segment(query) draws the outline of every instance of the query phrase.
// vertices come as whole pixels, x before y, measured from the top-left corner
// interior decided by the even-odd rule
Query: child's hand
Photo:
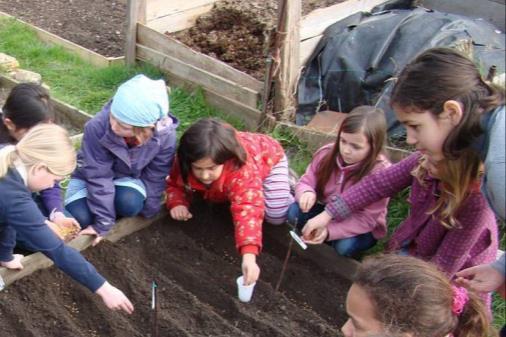
[[[503,275],[495,269],[488,265],[479,265],[477,266],[471,267],[463,270],[456,273],[457,278],[455,282],[460,285],[474,290],[480,292],[488,292],[496,290],[500,290],[501,286],[504,285],[505,279],[504,275]]]
[[[96,290],[96,294],[100,296],[107,307],[112,310],[122,310],[129,314],[130,314],[134,311],[134,307],[128,298],[124,294],[122,291],[111,285],[106,281],[101,287]]]
[[[310,233],[310,238],[306,239],[307,238],[304,238],[304,242],[310,244],[320,244],[324,242],[328,236],[328,231],[327,227],[322,227],[324,228],[319,228]]]
[[[307,191],[302,194],[302,195],[299,200],[299,206],[301,210],[303,213],[307,213],[314,205],[316,201],[316,194],[311,191]]]
[[[22,260],[24,256],[20,254],[13,254],[13,258],[11,261],[5,262],[1,261],[0,264],[0,265],[8,269],[17,269],[22,270],[23,268],[21,261]]]
[[[244,285],[249,285],[254,283],[258,280],[260,272],[260,269],[256,262],[256,254],[247,253],[242,256],[242,267],[243,279]]]
[[[100,236],[92,226],[88,226],[79,233],[79,235],[85,235],[96,236],[92,243],[92,246],[95,246],[103,240],[103,236]]]
[[[311,233],[316,230],[320,230],[323,228],[327,227],[332,218],[326,211],[322,211],[321,213],[314,217],[308,220],[305,226],[303,227],[302,232],[304,240],[307,241],[305,240],[311,241],[313,238],[314,234]],[[322,232],[317,232],[320,233]]]
[[[51,219],[59,228],[59,232],[63,238],[64,241],[67,242],[71,240],[77,236],[81,229],[79,224],[75,218],[66,217],[63,213],[59,212],[54,212],[54,213]]]
[[[46,219],[45,223],[53,232],[57,237],[63,241],[64,239],[64,237],[60,231],[60,230],[59,226],[55,223],[51,221],[47,220]]]
[[[171,209],[170,212],[171,217],[176,220],[181,221],[186,221],[192,218],[192,214],[191,214],[186,206],[180,205],[182,206],[177,206]]]

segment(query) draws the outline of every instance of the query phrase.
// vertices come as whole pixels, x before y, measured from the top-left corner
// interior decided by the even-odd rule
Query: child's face
[[[345,337],[364,337],[372,334],[385,332],[383,325],[376,317],[376,310],[366,291],[356,284],[353,284],[348,292],[346,302],[346,310],[349,318],[341,329],[342,332]]]
[[[444,159],[443,145],[449,134],[457,124],[449,112],[445,111],[436,116],[429,111],[425,111],[421,112],[396,106],[394,106],[394,110],[399,121],[406,127],[407,137],[407,143],[416,147],[416,149],[426,155],[431,162],[436,163]]]
[[[37,164],[28,170],[27,180],[28,188],[33,192],[38,192],[52,187],[59,181],[63,180],[64,177],[56,175],[50,172],[46,165],[41,164]]]
[[[349,133],[341,132],[339,142],[339,147],[340,155],[345,164],[349,165],[357,163],[361,161],[366,158],[370,151],[371,146],[370,145],[367,138],[363,132]]]
[[[134,128],[132,125],[125,124],[119,121],[111,114],[110,115],[110,122],[112,131],[118,136],[126,138],[135,137]]]
[[[215,163],[211,158],[207,157],[196,161],[191,164],[192,170],[193,175],[201,182],[206,185],[209,185],[220,177],[223,171],[224,164],[219,165]]]

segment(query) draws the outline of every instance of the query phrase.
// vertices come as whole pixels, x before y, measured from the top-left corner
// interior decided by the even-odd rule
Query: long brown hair
[[[439,190],[440,194],[433,209],[429,211],[429,214],[434,214],[445,228],[451,229],[460,226],[455,217],[455,215],[458,211],[465,200],[479,183],[483,172],[483,165],[477,153],[471,149],[462,150],[459,157],[455,159],[444,159],[438,163],[438,172],[437,177],[441,182]],[[427,166],[427,158],[422,157],[420,164],[412,172],[413,176],[422,184],[424,184],[424,178],[428,175]]]
[[[205,118],[199,120],[188,128],[181,137],[177,152],[181,175],[186,185],[188,177],[191,170],[191,164],[196,161],[208,157],[216,164],[220,165],[225,163],[226,161],[231,160],[235,163],[236,167],[240,167],[245,164],[247,158],[247,154],[245,150],[236,138],[236,130],[232,127],[217,119],[209,118]]]
[[[319,165],[316,174],[317,178],[316,189],[317,195],[320,199],[324,198],[325,187],[331,176],[338,168],[336,160],[340,152],[339,146],[341,133],[356,133],[361,132],[365,135],[370,146],[370,150],[368,154],[361,164],[359,169],[353,172],[347,179],[356,183],[363,177],[371,172],[377,162],[378,155],[383,152],[386,134],[386,123],[384,113],[381,109],[370,106],[360,106],[353,109],[346,117],[343,121],[339,129],[336,140],[332,149],[323,159]]]
[[[465,305],[461,314],[452,313],[453,293],[452,285],[446,276],[429,263],[413,257],[394,255],[381,255],[367,258],[359,267],[354,279],[354,284],[365,290],[374,305],[377,319],[384,324],[387,331],[395,334],[408,333],[415,337],[444,337],[451,334],[456,337],[488,337],[492,332],[489,326],[489,320],[484,305],[474,293],[468,292],[469,299]]]
[[[411,110],[422,112],[429,111],[436,116],[443,112],[445,102],[449,100],[455,100],[461,103],[463,110],[462,120],[449,134],[443,145],[443,152],[448,159],[456,159],[463,150],[469,147],[474,138],[481,134],[480,118],[482,114],[504,104],[505,100],[504,90],[485,82],[475,64],[466,56],[455,50],[447,48],[433,48],[422,53],[404,68],[399,75],[392,92],[390,104]]]

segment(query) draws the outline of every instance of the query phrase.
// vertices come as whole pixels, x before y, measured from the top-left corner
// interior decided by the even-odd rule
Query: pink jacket
[[[371,232],[377,240],[385,236],[387,232],[386,223],[386,217],[388,198],[384,198],[354,212],[350,217],[341,221],[333,221],[328,225],[329,235],[328,240],[331,241],[356,236],[362,234]],[[317,181],[316,172],[318,167],[325,156],[332,151],[333,144],[331,143],[320,148],[315,154],[312,161],[296,186],[295,192],[295,196],[297,203],[304,192],[309,191],[316,193],[315,189]],[[325,199],[318,202],[326,205],[331,201],[331,197],[339,195],[353,185],[351,182],[345,182],[347,176],[358,168],[359,164],[347,166],[343,166],[339,158],[336,159],[339,170],[331,175],[324,192]],[[382,155],[380,155],[374,168],[371,173],[390,166],[390,162]]]

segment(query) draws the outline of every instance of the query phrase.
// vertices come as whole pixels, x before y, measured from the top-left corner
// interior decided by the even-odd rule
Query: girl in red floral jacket
[[[279,224],[284,223],[289,205],[294,201],[290,192],[288,163],[283,149],[277,141],[263,134],[240,132],[216,119],[200,119],[186,131],[181,138],[167,187],[167,207],[172,218],[182,221],[189,220],[193,216],[189,211],[189,206],[193,192],[201,194],[205,200],[218,203],[229,202],[235,228],[235,236],[236,246],[242,256],[242,270],[245,284],[252,284],[259,278],[260,270],[255,260],[262,247],[262,223],[264,219],[271,224]]]

